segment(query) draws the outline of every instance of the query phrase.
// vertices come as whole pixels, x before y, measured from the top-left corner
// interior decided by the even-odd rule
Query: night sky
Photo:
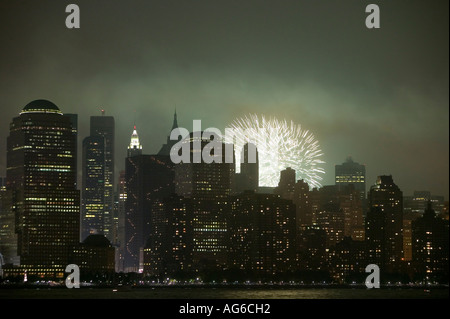
[[[428,190],[435,194],[449,198],[449,1],[297,1],[232,1],[122,1],[31,1],[1,0],[0,5],[0,176],[6,174],[6,141],[11,121],[28,102],[37,99],[47,99],[58,105],[63,112],[79,114],[79,142],[88,134],[90,115],[99,115],[102,108],[116,119],[116,170],[123,169],[127,146],[135,123],[146,154],[157,153],[169,133],[175,107],[178,114],[179,125],[192,130],[192,119],[201,119],[204,128],[213,126],[223,130],[234,118],[254,113],[292,120],[313,132],[324,153],[324,185],[334,184],[334,165],[342,163],[349,154],[358,162],[366,164],[368,186],[374,183],[377,175],[391,174],[406,196],[416,190]],[[378,4],[381,12],[381,29],[367,29],[365,8],[368,3]],[[65,7],[71,3],[79,4],[81,14],[81,29],[67,29]]]

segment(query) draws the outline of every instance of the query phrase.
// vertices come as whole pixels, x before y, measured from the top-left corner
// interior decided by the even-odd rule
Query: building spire
[[[130,143],[128,147],[128,157],[129,157],[142,154],[142,145],[140,144],[139,137],[137,132],[136,125],[134,125],[133,134],[132,132]]]
[[[170,132],[168,137],[167,135],[167,142],[164,144],[162,146],[160,150],[157,155],[160,155],[169,156],[172,146],[176,144],[180,139],[181,141],[181,137],[179,137],[178,141],[176,140],[171,140],[170,137],[171,133]],[[174,113],[173,123],[171,131],[178,128],[176,107]]]
[[[175,107],[174,117],[173,121],[172,130],[176,128],[178,128],[177,118],[177,114],[176,109]]]

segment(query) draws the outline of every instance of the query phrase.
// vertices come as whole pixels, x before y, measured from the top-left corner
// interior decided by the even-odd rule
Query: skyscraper
[[[223,200],[231,194],[231,182],[234,176],[234,163],[226,163],[226,144],[222,143],[220,145],[222,152],[220,162],[207,163],[201,158],[200,162],[195,163],[193,159],[196,152],[203,152],[204,147],[208,145],[213,140],[205,137],[198,137],[192,132],[182,143],[189,143],[190,155],[190,163],[185,163],[181,162],[175,166],[175,177],[176,193],[182,196],[196,199],[197,200]],[[200,143],[200,150],[196,150],[196,143]]]
[[[282,199],[287,199],[292,200],[296,207],[296,216],[297,230],[302,226],[311,225],[313,224],[312,219],[312,214],[310,201],[309,196],[309,184],[302,180],[295,181],[296,176],[296,172],[289,167],[280,172],[280,180],[278,186],[274,189],[274,193],[280,195]]]
[[[280,180],[277,187],[275,188],[274,193],[280,195],[282,198],[287,199],[293,200],[294,196],[296,172],[292,168],[288,167],[280,172]]]
[[[392,176],[378,176],[377,180],[375,185],[371,186],[368,199],[369,203],[369,210],[366,217],[366,239],[368,242],[368,258],[370,262],[378,265],[382,272],[395,272],[399,270],[402,262],[403,254],[403,194],[399,187],[394,183]]]
[[[255,275],[273,275],[294,270],[295,264],[296,234],[295,207],[292,201],[280,198],[277,194],[259,194],[248,191],[230,198],[231,206],[231,212],[228,216],[227,223],[230,240],[228,251],[230,267],[251,272]]]
[[[202,152],[212,139],[203,137],[197,137],[195,133],[192,133],[181,142],[189,144],[190,156],[190,163],[185,163],[181,162],[175,166],[175,189],[177,194],[193,200],[193,238],[194,242],[193,253],[193,259],[194,267],[200,268],[219,269],[226,265],[227,236],[226,215],[229,210],[228,196],[231,194],[232,182],[234,175],[234,163],[226,163],[226,144],[220,142],[221,151],[221,160],[217,162],[208,163],[202,158],[199,163],[194,163],[195,153]],[[196,149],[197,142],[200,146],[200,149]],[[217,136],[213,138],[215,140]]]
[[[316,225],[310,225],[308,226],[301,226],[297,232],[297,239],[296,244],[298,269],[305,271],[317,271],[326,269],[327,265],[327,252],[328,250],[326,246],[327,239],[327,235],[324,229]]]
[[[356,241],[363,241],[365,238],[363,203],[360,191],[356,190],[353,184],[349,185],[341,188],[339,192],[339,202],[340,208],[344,214],[344,237],[350,237]]]
[[[428,206],[428,201],[431,201],[434,210],[438,215],[443,213],[445,208],[445,203],[444,196],[432,195],[430,191],[414,191],[412,196],[404,196],[404,211],[407,213],[412,212],[410,213],[423,215],[426,210]]]
[[[422,216],[412,222],[412,259],[417,272],[416,274],[420,279],[424,279],[428,282],[436,281],[442,283],[448,283],[449,275],[449,222],[437,216],[431,205],[431,201],[428,201],[427,208]]]
[[[21,266],[31,274],[62,277],[69,258],[69,248],[79,243],[80,211],[80,195],[76,187],[76,140],[70,118],[64,115],[55,104],[46,100],[35,100],[25,106],[18,117],[14,118],[10,126],[10,134],[7,140],[7,188],[13,192],[16,222],[16,231],[18,235],[18,252]]]
[[[338,201],[331,201],[323,204],[320,208],[316,217],[316,222],[318,226],[326,232],[326,247],[329,248],[336,245],[338,243],[343,240],[344,236],[345,224],[345,218],[343,210],[341,209]]]
[[[19,262],[17,254],[17,235],[15,232],[15,217],[13,207],[13,192],[6,189],[6,178],[0,176],[0,253],[2,256],[4,264],[18,264]],[[0,263],[2,262],[0,259]]]
[[[114,248],[108,240],[103,234],[90,234],[85,240],[74,247],[72,256],[71,263],[79,265],[83,280],[87,281],[92,280],[111,280],[114,274],[115,269]]]
[[[131,157],[142,154],[142,145],[140,144],[139,137],[137,132],[136,125],[135,125],[133,130],[129,146],[128,147],[127,153],[127,157]]]
[[[104,155],[105,161],[104,168],[104,192],[103,233],[112,243],[113,241],[113,233],[112,231],[113,223],[114,187],[115,183],[115,174],[114,176],[115,163],[114,159],[115,153],[115,149],[114,145],[115,141],[115,124],[114,117],[105,115],[105,111],[102,109],[102,116],[91,116],[90,121],[90,137],[99,136],[104,137]]]
[[[412,240],[413,242],[412,235],[412,225],[414,220],[415,220],[422,215],[421,213],[417,212],[412,212],[411,210],[404,208],[403,217],[403,245],[404,259],[407,263],[408,262],[412,261],[413,258],[412,253],[412,244],[413,246]]]
[[[82,209],[81,232],[81,241],[84,241],[90,234],[105,234],[105,225],[104,219],[105,203],[105,140],[103,136],[90,136],[83,139],[82,152]]]
[[[342,186],[346,186],[350,184],[353,184],[356,190],[360,192],[362,201],[367,196],[365,195],[366,189],[365,183],[366,177],[366,172],[365,165],[363,165],[353,161],[352,157],[349,156],[343,164],[339,165],[335,165],[335,183],[340,189]]]
[[[366,242],[353,240],[349,237],[344,237],[344,239],[331,248],[328,254],[328,261],[330,274],[336,281],[341,283],[362,282],[365,277],[365,269],[367,265],[366,256]]]
[[[127,196],[126,185],[125,170],[120,171],[117,191],[118,195],[118,224],[117,243],[116,264],[116,272],[123,272],[124,270],[125,247],[126,243],[126,235],[125,231],[126,219],[126,200]]]
[[[76,142],[76,148],[75,152],[77,156],[78,161],[77,161],[75,169],[78,175],[79,171],[78,169],[79,163],[77,162],[83,158],[79,156],[78,151],[78,114],[66,113],[63,114],[68,117],[69,117],[72,127],[72,134],[74,135]],[[77,176],[78,179],[81,176]]]
[[[257,192],[259,187],[259,166],[258,153],[255,145],[251,143],[246,143],[242,149],[241,155],[240,172],[236,174],[235,187],[236,193],[240,193],[244,191],[249,190]],[[255,155],[255,158],[252,158],[253,151]]]
[[[126,196],[125,209],[126,213],[125,222],[125,255],[124,266],[126,271],[138,271],[142,262],[141,253],[152,231],[153,209],[153,205],[155,201],[159,201],[175,192],[174,187],[174,177],[173,164],[169,156],[161,155],[139,155],[140,149],[135,149],[125,161],[125,174]],[[133,142],[135,136],[133,133],[130,146]]]
[[[310,200],[310,192],[308,183],[303,180],[298,180],[295,185],[294,190],[294,194],[293,201],[296,206],[296,219],[297,227],[299,228],[302,226],[311,225],[313,224],[312,219],[312,210]]]
[[[364,229],[363,208],[360,196],[360,192],[355,190],[354,185],[350,184],[346,186],[326,185],[319,189],[314,189],[310,193],[305,193],[304,197],[308,196],[303,205],[306,205],[308,214],[305,220],[309,221],[325,230],[327,235],[327,247],[333,246],[339,242],[345,237],[352,237],[352,239],[360,241],[364,240]]]
[[[153,206],[152,223],[153,228],[144,250],[144,273],[153,276],[164,276],[164,278],[177,274],[184,273],[186,275],[192,271],[193,261],[193,232],[192,225],[193,219],[192,200],[174,194],[162,200],[155,201]]]

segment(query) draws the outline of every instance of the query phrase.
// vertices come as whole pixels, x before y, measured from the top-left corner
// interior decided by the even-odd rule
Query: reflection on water
[[[387,288],[375,289],[353,288],[291,288],[285,289],[247,288],[197,288],[168,288],[164,287],[154,288],[135,288],[128,291],[115,291],[111,288],[103,288],[99,289],[83,287],[79,289],[51,288],[7,289],[0,288],[0,299],[10,298],[17,299],[25,298],[29,299],[38,298],[42,299],[67,298],[100,299],[219,299],[368,299],[422,299],[449,298],[449,289],[435,289],[427,290],[416,288]]]

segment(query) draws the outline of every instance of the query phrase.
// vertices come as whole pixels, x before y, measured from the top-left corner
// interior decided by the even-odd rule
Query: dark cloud
[[[39,98],[51,99],[64,111],[79,114],[80,139],[88,134],[89,116],[99,114],[101,107],[116,118],[117,162],[120,170],[133,124],[137,124],[145,152],[157,152],[169,132],[173,111],[177,108],[180,124],[190,129],[193,119],[202,119],[205,126],[215,126],[222,129],[235,118],[253,112],[291,119],[313,132],[322,146],[327,173],[323,182],[333,184],[335,164],[342,163],[348,154],[367,166],[369,184],[380,174],[392,174],[405,193],[424,188],[448,197],[449,129],[448,64],[448,1],[440,1],[215,1],[75,1],[81,9],[81,30],[67,30],[64,25],[66,3],[59,1],[3,1],[0,5],[0,34],[2,43],[0,53],[0,85],[2,93],[0,127],[0,174],[5,174],[6,140],[11,119],[30,101]],[[381,8],[381,30],[368,30],[365,26],[365,5],[376,2]]]

